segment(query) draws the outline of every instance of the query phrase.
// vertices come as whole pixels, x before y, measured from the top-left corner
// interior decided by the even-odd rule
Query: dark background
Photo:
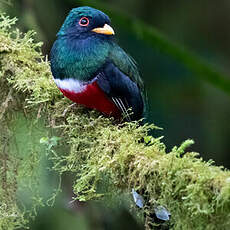
[[[199,79],[174,58],[162,53],[157,49],[151,48],[145,40],[141,40],[124,28],[114,24],[118,42],[138,63],[140,71],[146,85],[149,101],[148,120],[163,128],[163,131],[154,132],[155,136],[164,136],[163,142],[166,144],[168,152],[174,146],[189,138],[194,139],[195,143],[190,150],[199,152],[205,160],[212,159],[218,164],[230,168],[229,146],[230,127],[229,123],[230,113],[230,96],[206,82]],[[213,0],[174,1],[158,0],[108,0],[91,2],[105,2],[111,9],[115,9],[136,18],[157,29],[169,39],[183,47],[185,46],[212,65],[213,69],[222,70],[228,77],[230,70],[229,60],[230,56],[230,0],[219,1]],[[44,41],[43,51],[44,55],[48,55],[56,34],[70,9],[82,5],[82,2],[70,0],[19,0],[12,1],[12,5],[1,4],[1,8],[8,14],[19,18],[20,30],[25,31],[32,29],[37,31],[37,39]],[[92,204],[87,206],[87,211],[79,212],[78,217],[77,229],[112,229],[113,224],[119,222],[124,215],[130,216],[131,226],[135,225],[129,213],[124,210],[117,211],[96,206]],[[104,222],[98,227],[89,227],[87,220],[93,216],[96,221],[100,219],[111,221],[107,228]],[[36,221],[47,220],[63,215],[63,210],[56,211],[47,209],[43,212],[51,213]],[[47,229],[60,229],[53,226]],[[101,213],[95,217],[94,212]],[[67,223],[70,217],[66,214]],[[46,229],[44,227],[36,229]],[[79,224],[83,223],[81,228]]]

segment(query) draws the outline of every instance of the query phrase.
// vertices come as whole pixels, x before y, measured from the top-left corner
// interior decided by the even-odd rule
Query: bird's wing
[[[136,120],[142,118],[143,108],[143,101],[141,93],[137,83],[133,81],[125,74],[112,62],[108,62],[104,67],[102,71],[97,75],[97,82],[99,86],[105,93],[109,97],[125,116],[127,120]]]
[[[135,60],[130,56],[120,47],[117,44],[113,43],[112,46],[112,48],[109,54],[109,59],[113,62],[116,67],[126,75],[133,81],[137,84],[143,94],[144,89],[144,85],[139,73]]]

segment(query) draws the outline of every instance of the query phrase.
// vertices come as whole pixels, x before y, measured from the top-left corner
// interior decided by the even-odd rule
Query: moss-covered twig
[[[148,125],[140,126],[135,122],[118,125],[112,120],[98,115],[95,111],[89,111],[81,107],[72,108],[63,116],[63,112],[69,104],[69,100],[63,99],[52,80],[48,62],[44,60],[39,50],[41,44],[33,42],[33,33],[21,34],[17,29],[12,30],[10,25],[16,22],[2,15],[0,23],[0,83],[3,90],[0,101],[0,105],[7,96],[9,91],[13,89],[13,102],[8,103],[4,110],[4,117],[0,122],[6,127],[7,121],[11,123],[14,118],[9,115],[16,109],[27,114],[28,120],[35,116],[45,120],[47,125],[60,131],[62,137],[62,141],[68,144],[70,149],[68,153],[60,155],[52,149],[50,157],[53,162],[53,169],[60,173],[69,172],[74,173],[76,179],[73,185],[74,192],[79,200],[87,200],[97,198],[107,194],[116,194],[122,192],[130,192],[132,187],[142,193],[146,202],[144,208],[146,219],[146,228],[153,228],[154,223],[151,217],[155,206],[162,205],[170,211],[171,215],[170,226],[174,229],[230,229],[230,172],[220,167],[214,166],[212,162],[204,162],[197,153],[186,152],[186,148],[194,142],[187,140],[179,147],[174,147],[171,152],[166,153],[166,149],[160,138],[149,137],[148,132],[155,125]],[[17,216],[19,221],[23,221],[15,203],[11,201],[11,209],[6,209],[4,213],[0,215],[0,229],[4,229],[14,223]],[[4,188],[0,187],[0,196],[5,198],[0,200],[0,211],[4,208],[7,202],[7,198],[4,194]],[[9,174],[17,180],[19,176],[8,166]],[[99,185],[106,181],[106,191],[98,191]],[[15,217],[9,220],[6,215],[10,216],[13,210],[17,210]],[[147,145],[140,141],[143,137],[149,144]],[[20,160],[17,164],[23,164]],[[8,184],[9,188],[14,185]],[[6,229],[12,229],[16,226],[11,227]],[[3,151],[1,142],[1,152]],[[12,162],[7,162],[11,166]],[[1,164],[1,173],[3,169]]]

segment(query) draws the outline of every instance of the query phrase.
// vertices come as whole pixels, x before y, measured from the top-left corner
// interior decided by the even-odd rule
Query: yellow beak
[[[101,34],[110,35],[114,35],[115,33],[112,27],[107,24],[106,24],[102,27],[96,28],[91,31]]]

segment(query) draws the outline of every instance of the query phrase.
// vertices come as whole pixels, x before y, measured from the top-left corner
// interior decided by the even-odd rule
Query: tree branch
[[[140,127],[137,122],[118,124],[111,119],[105,118],[94,111],[90,111],[79,106],[70,108],[63,118],[63,111],[71,104],[68,100],[63,98],[54,84],[51,75],[48,61],[43,58],[40,51],[41,44],[33,41],[34,32],[22,34],[16,29],[9,28],[16,22],[2,15],[0,23],[0,85],[6,94],[13,89],[13,98],[17,98],[17,110],[26,111],[29,120],[35,114],[35,119],[44,119],[52,129],[57,129],[60,134],[61,140],[57,146],[58,140],[48,138],[43,142],[47,143],[47,149],[53,162],[53,169],[59,173],[72,172],[77,176],[73,186],[77,199],[84,201],[101,197],[110,194],[114,195],[123,192],[130,193],[132,188],[142,193],[145,201],[144,209],[138,211],[145,214],[145,223],[146,229],[154,228],[155,224],[152,217],[155,208],[161,205],[167,208],[171,214],[170,226],[174,229],[230,229],[230,172],[214,165],[212,161],[206,162],[198,157],[198,153],[186,152],[186,148],[194,142],[188,139],[179,147],[175,147],[167,154],[165,145],[161,142],[161,138],[148,137],[148,131],[157,127],[147,124]],[[0,121],[1,125],[8,121],[7,116],[15,110],[15,103],[11,102],[6,109],[3,117]],[[59,154],[57,149],[63,143],[68,143],[70,150],[67,154]],[[0,215],[0,226],[9,226],[9,222],[1,221],[2,216]],[[0,208],[2,208],[6,200],[0,200]],[[140,141],[143,138],[148,144]],[[2,188],[0,188],[0,196],[2,196]],[[106,189],[101,189],[102,184]],[[14,217],[10,220],[15,222]],[[12,122],[13,116],[9,122]],[[17,175],[13,175],[18,179]]]

